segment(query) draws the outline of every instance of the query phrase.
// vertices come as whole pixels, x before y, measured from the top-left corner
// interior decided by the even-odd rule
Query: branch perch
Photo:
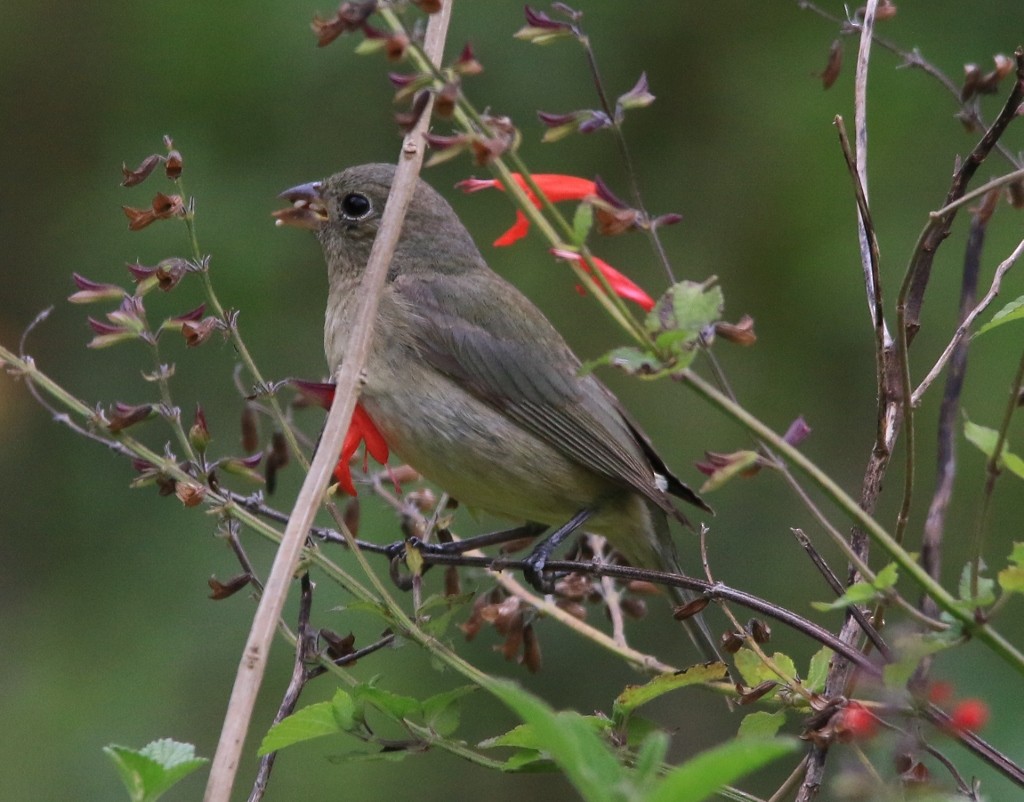
[[[388,267],[399,236],[407,207],[415,188],[423,158],[422,134],[429,125],[430,106],[403,142],[394,182],[360,288],[361,302],[343,361],[335,376],[337,390],[323,430],[320,444],[299,494],[264,590],[243,652],[204,797],[205,802],[228,802],[253,709],[265,670],[272,640],[307,533],[321,502],[355,406],[362,372],[372,340],[374,322]],[[435,64],[440,64],[451,11],[451,0],[429,18],[424,49]]]

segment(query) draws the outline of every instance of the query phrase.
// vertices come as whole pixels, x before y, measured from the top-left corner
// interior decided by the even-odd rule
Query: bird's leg
[[[478,548],[525,538],[532,538],[544,532],[548,527],[543,524],[529,522],[518,527],[485,534],[458,541],[451,541],[439,543],[428,543],[415,536],[403,541],[397,541],[385,547],[384,552],[389,559],[389,571],[392,579],[401,590],[409,590],[412,586],[412,577],[402,573],[407,549],[412,548],[427,554],[459,555]],[[423,567],[424,572],[431,567],[429,563]]]
[[[533,538],[545,531],[549,527],[539,523],[529,522],[518,527],[480,535],[457,541],[438,543],[427,543],[415,537],[402,541],[397,541],[386,547],[385,553],[390,557],[401,556],[407,548],[412,547],[429,554],[463,554],[472,550],[524,538]]]
[[[535,547],[533,551],[524,561],[524,578],[536,589],[543,594],[551,592],[551,582],[543,576],[546,563],[555,549],[586,522],[593,514],[593,508],[585,507],[577,513],[565,524],[560,527]]]

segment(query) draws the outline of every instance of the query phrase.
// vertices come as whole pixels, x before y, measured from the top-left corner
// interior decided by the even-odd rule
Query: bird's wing
[[[631,488],[678,516],[656,481],[655,472],[665,475],[670,491],[703,507],[703,502],[668,471],[640,430],[625,416],[614,396],[593,375],[578,376],[579,361],[543,315],[518,291],[494,273],[484,275],[398,276],[393,287],[411,312],[411,337],[422,358],[484,403],[498,409],[529,433],[594,471]],[[486,329],[478,320],[487,320]]]

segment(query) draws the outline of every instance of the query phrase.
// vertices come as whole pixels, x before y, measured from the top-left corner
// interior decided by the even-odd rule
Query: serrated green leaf
[[[947,633],[912,633],[899,636],[893,645],[893,652],[897,659],[883,668],[883,680],[885,687],[896,690],[904,689],[923,658],[948,648],[956,642],[956,637],[949,639]]]
[[[720,318],[724,302],[721,288],[714,283],[717,279],[713,277],[702,283],[683,281],[672,285],[661,297],[646,318],[645,325],[652,335],[664,331],[679,330],[696,335]]]
[[[413,754],[417,754],[413,750],[405,749],[378,749],[374,750],[352,750],[341,754],[327,755],[327,761],[333,764],[345,764],[359,762],[398,762]]]
[[[860,604],[870,601],[876,597],[877,592],[873,585],[862,580],[848,587],[844,594],[832,602],[812,602],[810,606],[820,611],[828,611],[840,609],[844,609],[852,604]]]
[[[995,601],[995,581],[988,577],[983,576],[979,573],[977,580],[977,594],[972,593],[972,564],[967,562],[962,569],[958,588],[958,595],[961,600],[969,603],[969,608],[989,606]]]
[[[898,568],[897,564],[893,562],[888,564],[877,573],[873,585],[875,589],[880,590],[888,589],[894,586],[898,580]]]
[[[985,455],[991,459],[994,453],[999,436],[997,430],[979,425],[965,419],[964,426],[964,432],[966,439],[982,451]],[[997,462],[1001,466],[1020,478],[1024,478],[1024,459],[1010,451],[1008,443],[1004,439],[1002,451]]]
[[[1000,586],[1005,592],[1014,593],[1024,593],[1024,567],[1018,566],[1013,566],[1001,570],[998,574],[998,581]]]
[[[370,685],[363,684],[352,688],[352,696],[358,701],[369,704],[399,720],[418,717],[422,715],[422,704],[413,697],[401,695]]]
[[[993,429],[979,425],[965,419],[964,426],[964,432],[966,439],[982,451],[987,457],[991,458],[994,452],[995,446],[998,440],[998,432]]]
[[[604,365],[609,365],[619,368],[628,374],[651,377],[663,371],[668,367],[653,353],[629,346],[625,346],[614,349],[599,357],[584,364],[580,369],[580,374],[584,375],[591,372],[597,367]]]
[[[344,731],[351,731],[356,728],[358,721],[361,721],[362,717],[358,710],[356,703],[350,695],[342,689],[338,689],[331,701],[336,722],[339,728]]]
[[[645,684],[628,686],[613,702],[612,725],[618,728],[628,715],[639,707],[665,694],[683,687],[706,684],[724,680],[727,676],[727,667],[722,663],[717,662],[704,665],[697,665],[676,673],[659,675]]]
[[[1019,478],[1024,479],[1024,460],[1016,454],[1004,449],[1003,458],[1003,467]]]
[[[1008,558],[1008,561],[1018,566],[1024,567],[1024,542],[1016,542],[1015,540],[1011,553]]]
[[[453,733],[457,728],[460,717],[459,701],[465,696],[477,690],[479,686],[464,686],[429,697],[422,702],[422,710],[425,724],[435,732],[442,736],[447,736]]]
[[[264,737],[257,754],[262,756],[300,742],[323,736],[336,734],[344,731],[339,723],[334,702],[319,702],[301,709],[272,726]],[[346,694],[340,689],[337,694]]]
[[[1007,592],[1024,593],[1024,542],[1015,542],[1007,561],[1012,564],[998,573],[998,580],[1001,588]]]
[[[737,739],[701,753],[670,772],[649,796],[645,802],[701,802],[726,785],[734,782],[741,777],[783,756],[794,753],[800,748],[800,742],[792,738],[775,738],[771,739]]]
[[[807,676],[804,684],[807,689],[813,692],[821,692],[824,690],[830,662],[834,652],[830,648],[822,646],[813,656],[810,661]]]
[[[1007,304],[994,315],[991,320],[982,326],[974,336],[976,337],[1002,325],[1010,322],[1024,318],[1024,295]]]
[[[580,203],[576,208],[573,219],[573,245],[580,246],[585,242],[593,224],[594,214],[592,205],[588,203]]]
[[[766,681],[780,681],[780,677],[770,668],[766,665],[756,653],[749,648],[743,647],[734,656],[735,664],[746,684],[752,687]],[[782,652],[777,652],[770,656],[776,666],[789,678],[793,678],[797,676],[796,668],[792,658]]]
[[[595,722],[593,717],[585,717],[573,711],[555,712],[543,702],[512,683],[492,680],[487,686],[527,724],[532,725],[539,748],[555,761],[581,796],[589,802],[626,802],[632,783],[630,773],[595,730],[595,726],[606,726],[606,722]]]
[[[741,722],[737,735],[740,739],[753,738],[773,738],[786,721],[786,715],[784,711],[780,710],[775,712],[759,711],[746,715]]]
[[[206,763],[208,759],[195,757],[194,746],[169,739],[159,739],[138,750],[116,745],[105,746],[103,750],[114,762],[132,802],[154,802],[168,789]]]
[[[635,782],[642,788],[653,785],[660,773],[669,747],[670,741],[668,734],[663,731],[654,731],[644,738],[636,752],[633,764],[635,775]]]

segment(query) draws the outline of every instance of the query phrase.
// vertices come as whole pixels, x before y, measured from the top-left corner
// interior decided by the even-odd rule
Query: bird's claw
[[[547,554],[540,550],[536,550],[523,560],[523,572],[524,578],[534,589],[543,594],[553,593],[554,588],[554,581],[546,572]]]

